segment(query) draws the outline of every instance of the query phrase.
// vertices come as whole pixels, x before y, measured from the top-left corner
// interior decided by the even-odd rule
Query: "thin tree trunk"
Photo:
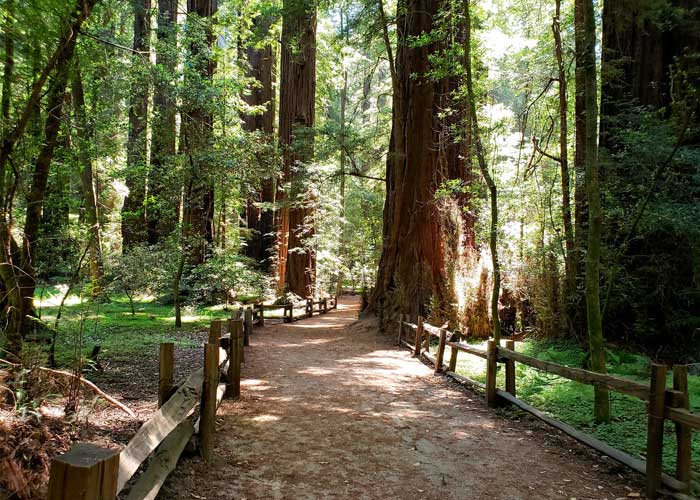
[[[476,97],[474,93],[472,71],[473,63],[471,55],[471,26],[470,0],[467,0],[465,4],[466,29],[465,52],[469,116],[471,123],[472,142],[474,146],[480,170],[489,191],[491,213],[490,232],[489,240],[493,271],[493,284],[491,298],[491,308],[493,336],[496,342],[500,344],[501,332],[501,326],[498,311],[501,279],[498,249],[498,195],[496,185],[488,169],[485,152],[483,147],[476,109]]]
[[[570,177],[568,157],[568,117],[567,76],[563,53],[561,34],[561,0],[555,0],[556,10],[552,26],[558,72],[559,106],[559,126],[560,164],[562,199],[562,217],[565,239],[565,268],[566,282],[565,295],[567,328],[573,332],[572,319],[574,315],[577,275],[577,267],[573,225],[572,220],[570,193]]]
[[[139,54],[133,56],[135,63],[132,67],[132,71],[135,75],[131,88],[131,99],[128,112],[129,126],[127,149],[127,170],[125,178],[125,183],[129,191],[125,199],[122,211],[122,233],[123,245],[126,250],[132,245],[145,242],[147,238],[145,209],[146,175],[148,163],[146,141],[146,130],[148,106],[148,80],[144,78],[142,65],[148,64],[148,57],[141,54],[149,50],[150,26],[149,20],[150,0],[133,0],[134,15],[133,32],[133,50]]]
[[[340,93],[340,124],[339,143],[340,165],[339,207],[339,223],[340,239],[339,254],[342,258],[345,252],[346,244],[345,201],[345,195],[346,153],[346,114],[348,83],[348,74],[345,68],[343,70],[343,86]],[[347,23],[347,7],[344,3],[340,9],[340,26],[341,34],[344,38],[344,42],[348,44],[347,35],[347,28],[344,22]],[[344,276],[342,270],[338,274],[336,289],[336,297],[341,295]],[[340,63],[344,68],[344,57]]]
[[[89,228],[90,234],[90,242],[88,247],[90,275],[92,283],[92,299],[104,298],[104,269],[101,246],[101,230],[98,206],[98,199],[93,176],[93,165],[88,146],[94,139],[94,132],[86,117],[84,92],[79,64],[75,64],[72,86],[73,103],[79,140],[78,153],[81,166],[80,178],[85,210],[85,221]]]
[[[597,129],[598,106],[597,97],[597,78],[595,49],[596,39],[595,12],[592,0],[584,0],[584,32],[585,48],[584,61],[586,140],[585,147],[586,183],[589,212],[588,245],[586,256],[586,264],[585,289],[588,331],[590,350],[591,368],[598,373],[606,373],[606,357],[600,303],[600,260],[602,225],[602,211],[600,199]],[[609,396],[607,389],[595,387],[595,417],[597,422],[608,421],[610,417]]]

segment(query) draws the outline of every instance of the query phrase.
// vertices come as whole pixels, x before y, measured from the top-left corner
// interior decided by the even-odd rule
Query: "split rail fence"
[[[673,388],[666,388],[667,369],[665,365],[651,364],[651,380],[648,384],[625,378],[567,366],[539,359],[515,351],[514,341],[508,339],[503,348],[490,339],[485,350],[460,341],[460,334],[428,324],[419,316],[416,323],[410,323],[404,315],[398,319],[398,344],[411,349],[416,357],[423,356],[434,365],[436,374],[442,373],[466,385],[485,391],[488,406],[494,407],[507,403],[514,405],[590,447],[646,476],[646,494],[648,498],[655,498],[660,494],[670,494],[678,498],[693,498],[686,494],[691,486],[691,431],[700,429],[700,413],[689,412],[688,373],[686,364],[673,366]],[[552,374],[580,383],[599,387],[635,397],[647,403],[647,440],[646,461],[632,456],[547,415],[516,397],[516,362]],[[663,473],[664,420],[671,420],[675,425],[675,434],[677,449],[677,463],[675,477]],[[456,373],[457,359],[460,352],[481,358],[486,361],[486,384],[482,383]],[[497,387],[498,363],[505,365],[505,391]],[[435,354],[430,354],[431,338],[438,338]],[[445,364],[446,346],[450,348],[450,360]]]
[[[146,467],[125,496],[126,500],[151,500],[155,498],[169,475],[175,468],[183,451],[198,452],[207,463],[212,460],[216,413],[224,398],[239,399],[241,391],[241,364],[245,362],[245,347],[249,345],[254,325],[264,326],[266,309],[284,309],[283,321],[290,322],[301,318],[293,316],[294,306],[271,306],[258,303],[251,307],[237,309],[227,321],[215,320],[211,322],[208,340],[204,347],[204,366],[192,373],[179,385],[174,384],[174,343],[160,343],[159,370],[158,409],[140,428],[128,444],[120,451],[102,447],[89,443],[75,443],[68,452],[53,459],[51,466],[47,500],[114,500],[143,464],[148,460]],[[318,301],[306,300],[304,317],[337,308],[337,297]]]

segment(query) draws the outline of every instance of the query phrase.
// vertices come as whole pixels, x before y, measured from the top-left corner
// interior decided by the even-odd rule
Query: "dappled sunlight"
[[[251,418],[252,421],[260,423],[263,422],[265,423],[270,422],[275,422],[280,420],[280,416],[265,414],[267,415],[261,415]]]

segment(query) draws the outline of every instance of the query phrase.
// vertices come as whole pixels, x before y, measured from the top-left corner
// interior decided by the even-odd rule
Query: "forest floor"
[[[391,339],[380,334],[373,320],[356,321],[360,302],[346,297],[335,311],[290,325],[272,325],[256,332],[247,351],[241,401],[225,401],[216,417],[218,430],[214,461],[207,464],[197,459],[183,460],[166,484],[159,498],[173,499],[392,498],[417,499],[504,498],[611,499],[640,496],[641,478],[524,414],[510,410],[488,410],[483,399],[433,374],[431,368],[412,358],[408,351],[396,348]]]

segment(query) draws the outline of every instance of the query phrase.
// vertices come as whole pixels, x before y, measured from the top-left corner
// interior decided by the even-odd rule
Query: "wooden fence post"
[[[222,326],[223,324],[222,320],[216,319],[218,320],[212,320],[209,331],[208,343],[217,344],[217,346],[220,342],[220,338],[223,330]]]
[[[259,306],[259,323],[260,327],[264,327],[265,322],[264,317],[264,305],[261,303]]]
[[[324,298],[323,301],[323,313],[326,314],[328,310],[327,303],[327,298]]]
[[[423,349],[428,353],[430,353],[430,347],[432,336],[432,335],[424,326],[423,330],[424,342]]]
[[[159,378],[158,401],[158,406],[159,408],[166,402],[169,397],[173,387],[174,359],[174,343],[170,342],[160,343],[159,358]]]
[[[89,443],[74,443],[68,452],[53,459],[51,465],[50,477],[47,496],[47,500],[115,500],[117,493],[117,482],[119,471],[120,451],[102,447]]]
[[[241,340],[243,327],[242,320],[229,320],[229,330],[230,334],[229,351],[229,363],[227,373],[227,381],[226,398],[236,399],[240,397],[241,365]]]
[[[451,347],[451,352],[450,357],[449,366],[448,370],[451,372],[456,373],[457,360],[458,354],[459,353],[458,349]],[[453,342],[457,340],[459,340],[453,336],[452,339]]]
[[[488,340],[487,345],[487,376],[486,387],[487,405],[492,408],[496,406],[496,387],[497,365],[497,347],[494,340]]]
[[[200,418],[201,455],[205,461],[210,462],[213,456],[213,445],[215,430],[215,425],[216,409],[217,405],[216,398],[219,375],[219,344],[207,343],[205,347],[204,366],[204,376],[201,401]]]
[[[250,336],[252,335],[253,325],[253,312],[251,308],[247,308],[244,313],[244,346],[249,346],[250,340]]]
[[[677,459],[676,476],[679,481],[686,483],[688,489],[690,482],[691,456],[692,449],[691,446],[692,441],[691,430],[688,426],[679,423],[675,423],[675,428],[677,443]],[[688,410],[690,406],[689,401],[687,365],[674,365],[673,370],[673,388],[683,393],[685,397],[682,403],[681,408]]]
[[[515,361],[511,359],[507,359],[505,362],[506,391],[512,395],[516,397],[516,380],[515,365]],[[505,345],[506,349],[513,351],[515,351],[515,344],[514,340],[506,340]]]
[[[405,318],[403,314],[399,314],[399,320],[398,337],[397,344],[400,348],[403,335],[404,322],[404,318]]]
[[[414,357],[419,357],[421,352],[421,346],[423,330],[423,320],[422,316],[418,316],[417,321],[417,327],[415,336],[414,353]]]
[[[657,493],[661,485],[662,471],[663,436],[666,376],[667,370],[666,365],[652,364],[651,371],[651,380],[648,410],[648,422],[646,464],[646,496],[650,499],[657,498]]]
[[[446,337],[446,329],[440,329],[439,337],[439,341],[438,348],[436,356],[435,368],[434,373],[438,374],[443,372],[443,364],[445,347]]]
[[[307,298],[306,311],[307,318],[308,317],[312,317],[313,315],[313,298]]]

